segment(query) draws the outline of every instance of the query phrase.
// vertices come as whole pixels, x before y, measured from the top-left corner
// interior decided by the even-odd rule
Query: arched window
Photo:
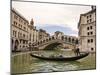
[[[71,38],[69,36],[69,42],[71,42]]]
[[[40,41],[40,44],[42,44],[42,41]]]
[[[65,37],[66,42],[67,41],[67,37]]]
[[[19,41],[17,40],[15,40],[15,44],[14,48],[15,52],[17,50],[19,45]]]
[[[43,43],[45,43],[45,40],[43,40]]]
[[[74,37],[72,40],[72,43],[74,43]]]
[[[54,39],[54,36],[51,38]]]
[[[51,40],[51,38],[48,39]]]
[[[48,39],[46,39],[46,42],[48,42]]]
[[[39,46],[39,41],[38,44]]]
[[[61,39],[64,40],[64,36],[62,36]]]
[[[75,42],[77,45],[79,43],[77,38]]]

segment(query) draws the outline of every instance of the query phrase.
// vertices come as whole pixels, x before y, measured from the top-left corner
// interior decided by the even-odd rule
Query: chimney
[[[96,6],[91,6],[92,11],[93,10],[96,9]]]

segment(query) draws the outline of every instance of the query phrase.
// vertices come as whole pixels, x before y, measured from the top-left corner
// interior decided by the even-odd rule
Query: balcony
[[[26,37],[20,36],[17,38],[24,40],[28,40],[28,38]]]

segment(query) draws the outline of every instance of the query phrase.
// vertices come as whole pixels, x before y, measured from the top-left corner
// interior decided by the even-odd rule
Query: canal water
[[[22,53],[12,54],[11,61],[11,72],[14,73],[32,73],[49,72],[68,71],[78,70],[82,70],[95,69],[96,68],[95,53],[91,53],[86,57],[76,61],[49,61],[35,58],[30,56],[29,53],[31,52],[24,52]],[[41,54],[47,56],[52,55],[59,56],[57,55],[70,56],[74,56],[75,54],[73,52],[69,51],[39,51],[41,52],[34,51],[33,53],[37,54],[35,53]]]

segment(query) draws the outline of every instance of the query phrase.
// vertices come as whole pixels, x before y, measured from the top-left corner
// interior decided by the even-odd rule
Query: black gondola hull
[[[47,57],[35,55],[31,53],[30,55],[33,57],[40,59],[46,60],[57,61],[73,61],[78,60],[87,56],[88,56],[89,53],[80,54],[79,56],[67,57]]]

